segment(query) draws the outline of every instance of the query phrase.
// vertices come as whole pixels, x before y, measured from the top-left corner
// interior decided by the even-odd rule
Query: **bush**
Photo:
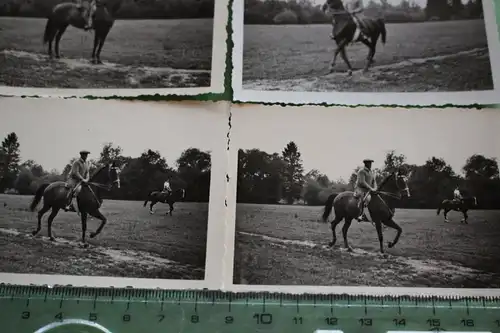
[[[289,9],[285,9],[274,17],[273,21],[277,24],[297,24],[298,22],[298,18],[297,14],[293,11]]]

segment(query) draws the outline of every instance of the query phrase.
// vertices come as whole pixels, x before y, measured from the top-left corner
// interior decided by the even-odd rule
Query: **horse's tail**
[[[35,210],[41,199],[45,190],[50,184],[46,183],[47,184],[42,184],[37,190],[33,199],[30,205],[30,211],[32,212]]]
[[[51,14],[48,18],[45,28],[44,33],[43,40],[43,44],[45,44],[49,42],[52,38],[50,38],[54,35],[55,21]]]
[[[386,43],[387,33],[384,20],[380,18],[379,21],[380,28],[381,32],[381,40],[384,45]]]
[[[150,191],[147,195],[146,200],[144,202],[143,207],[147,207],[146,206],[148,202],[149,200],[150,202],[150,198],[151,194],[155,191]]]
[[[323,222],[325,222],[326,223],[330,214],[332,210],[333,204],[333,202],[337,195],[336,193],[332,194],[326,199],[325,206],[324,211],[322,217]]]

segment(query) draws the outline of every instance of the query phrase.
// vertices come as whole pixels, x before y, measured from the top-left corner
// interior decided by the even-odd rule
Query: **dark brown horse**
[[[82,186],[81,190],[76,199],[81,218],[82,230],[82,244],[87,247],[86,239],[87,217],[90,215],[101,220],[101,224],[96,231],[90,234],[90,238],[96,237],[102,230],[107,220],[99,210],[102,203],[101,190],[111,190],[113,186],[120,187],[119,170],[113,162],[100,168],[93,174],[88,183]],[[68,202],[67,196],[69,189],[66,183],[61,181],[41,185],[37,190],[33,200],[30,206],[30,210],[34,211],[43,196],[43,206],[38,212],[38,222],[37,229],[31,233],[36,236],[41,230],[41,221],[44,214],[51,209],[51,213],[47,221],[48,227],[48,237],[53,241],[55,240],[51,229],[53,220],[61,209],[65,208]]]
[[[451,200],[447,199],[442,201],[439,205],[437,211],[437,215],[439,215],[442,209],[444,214],[445,222],[449,222],[447,215],[449,212],[453,210],[458,212],[462,212],[464,217],[461,221],[461,223],[468,224],[468,216],[467,211],[477,206],[477,201],[476,197],[472,196],[473,197],[468,197],[464,198],[460,201],[456,200]]]
[[[386,43],[386,34],[385,21],[381,18],[375,18],[363,17],[363,23],[364,27],[363,32],[357,40],[354,40],[357,26],[350,13],[348,13],[344,7],[342,0],[326,0],[322,7],[323,12],[330,12],[333,16],[333,38],[337,45],[333,58],[330,64],[329,72],[332,73],[339,53],[349,69],[348,74],[351,75],[353,69],[346,55],[345,48],[351,43],[361,42],[369,48],[369,52],[364,69],[365,73],[374,62],[374,57],[378,40],[381,36],[382,44]]]
[[[54,6],[48,17],[44,33],[43,40],[44,44],[48,43],[48,54],[52,59],[52,43],[55,37],[55,57],[60,59],[59,44],[60,40],[69,25],[73,26],[80,29],[84,29],[85,25],[84,17],[89,9],[89,4],[84,1],[84,8],[78,8],[77,3],[67,2],[63,2]],[[114,16],[121,6],[122,0],[101,0],[98,4],[95,12],[93,21],[94,37],[94,45],[92,55],[92,63],[97,64],[102,64],[100,57],[101,51],[108,34],[113,25],[115,20]]]
[[[154,214],[153,207],[155,204],[159,202],[168,204],[170,209],[166,214],[171,216],[174,209],[173,204],[177,201],[183,200],[185,197],[185,189],[176,189],[169,194],[161,191],[153,191],[149,192],[147,198],[144,202],[144,207],[146,207],[147,203],[150,202],[150,214]]]
[[[395,229],[397,233],[394,240],[387,244],[390,249],[396,245],[402,232],[402,228],[393,220],[396,204],[404,197],[410,197],[410,192],[408,185],[408,180],[410,176],[406,176],[397,172],[393,172],[384,178],[377,190],[371,194],[371,199],[367,207],[376,228],[380,245],[380,251],[384,253],[382,225]],[[324,212],[322,218],[326,223],[333,207],[335,211],[335,217],[331,224],[333,239],[329,244],[332,248],[336,242],[336,227],[341,221],[345,219],[344,225],[342,230],[345,248],[352,251],[347,239],[347,233],[353,219],[359,217],[361,212],[358,204],[358,200],[350,190],[344,192],[330,195],[325,204]]]

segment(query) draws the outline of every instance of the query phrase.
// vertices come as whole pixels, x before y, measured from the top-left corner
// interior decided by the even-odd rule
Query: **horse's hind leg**
[[[57,32],[55,39],[55,50],[56,58],[58,59],[60,58],[59,45],[62,35],[63,35],[67,28],[67,25],[63,25],[65,26],[60,27],[58,31]]]
[[[369,52],[368,55],[366,59],[366,63],[363,71],[366,72],[368,71],[369,67],[373,64],[374,60],[373,60],[376,50],[376,48],[375,43],[365,39],[363,39],[362,42],[364,44],[369,48]]]
[[[172,216],[172,213],[174,209],[173,204],[169,203],[170,210],[169,211],[169,215]]]
[[[468,224],[468,215],[466,211],[463,211],[464,219],[463,218],[461,222],[466,223],[464,224]]]
[[[352,221],[352,218],[346,218],[345,221],[344,225],[342,229],[343,237],[344,241],[344,245],[346,249],[350,252],[354,251],[353,250],[353,248],[348,244],[347,233]]]
[[[53,207],[50,215],[47,222],[48,224],[48,236],[51,241],[55,241],[55,239],[52,234],[52,223],[55,217],[58,213],[60,209],[60,208]]]
[[[92,238],[96,237],[98,235],[102,232],[102,230],[107,222],[106,216],[105,218],[100,211],[96,211],[90,214],[102,221],[98,228],[95,232],[90,233],[89,237]]]
[[[151,201],[150,205],[150,209],[149,210],[150,214],[154,214],[153,207],[156,203],[156,201]]]
[[[37,215],[37,229],[33,231],[32,230],[32,235],[34,236],[38,234],[41,230],[41,224],[43,216],[50,208],[50,206],[44,204],[44,205],[39,211]]]
[[[394,247],[397,243],[400,237],[402,232],[402,228],[392,219],[383,222],[386,226],[394,229],[398,232],[397,233],[393,241],[388,243],[388,247],[390,248]]]
[[[445,208],[443,214],[444,212],[444,222],[447,223],[449,222],[447,215],[449,211],[449,209],[447,208]]]
[[[329,244],[329,247],[333,247],[336,243],[336,228],[338,224],[342,221],[343,217],[336,214],[335,217],[335,218],[331,223],[332,236],[332,240]]]
[[[334,55],[330,64],[329,69],[329,73],[332,73],[339,53],[345,52],[345,48],[347,44],[348,43],[344,40],[340,42],[334,52]],[[350,67],[350,63],[348,66]]]

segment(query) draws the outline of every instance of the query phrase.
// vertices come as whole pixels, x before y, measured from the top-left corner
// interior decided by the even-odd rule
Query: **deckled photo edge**
[[[384,105],[415,105],[427,107],[434,107],[458,105],[462,106],[471,105],[489,105],[498,103],[498,96],[500,92],[500,41],[498,17],[500,10],[493,0],[482,0],[485,26],[493,84],[493,89],[486,91],[426,92],[382,92],[378,93],[364,92],[317,92],[301,91],[293,92],[276,89],[268,90],[252,90],[243,88],[244,26],[244,3],[236,1],[233,4],[233,18],[232,23],[233,33],[232,37],[234,45],[232,55],[233,66],[232,81],[235,102],[250,103],[258,102],[274,104],[315,105],[377,106]],[[379,50],[377,54],[384,51]],[[340,56],[337,62],[341,61]]]
[[[203,94],[221,94],[225,92],[225,80],[227,48],[227,36],[226,26],[228,21],[229,5],[229,0],[214,0],[214,15],[212,27],[213,31],[211,57],[210,86],[203,86],[188,88],[102,88],[95,89],[81,88],[46,88],[24,87],[0,85],[0,95],[4,96],[31,97],[84,97],[88,96],[101,97],[133,97],[159,95],[162,96],[195,96]]]
[[[213,119],[203,125],[210,126],[213,137],[210,152],[211,169],[210,174],[210,184],[207,216],[204,276],[200,279],[167,279],[134,277],[100,276],[50,274],[37,274],[28,272],[18,273],[0,272],[0,283],[15,285],[69,285],[77,287],[124,287],[174,289],[220,289],[221,281],[223,247],[218,236],[224,232],[225,227],[221,220],[225,210],[224,201],[226,193],[225,171],[227,163],[225,126],[227,117],[225,113],[228,109],[226,102],[197,103],[197,106],[174,102],[141,102],[142,111],[136,111],[130,108],[130,103],[138,103],[134,101],[101,101],[48,99],[38,100],[13,97],[2,97],[4,110],[10,107],[17,107],[18,113],[22,113],[22,109],[33,108],[33,103],[37,103],[37,108],[45,107],[54,109],[58,112],[65,112],[67,108],[80,108],[84,109],[100,107],[101,111],[107,107],[121,108],[121,112],[138,114],[142,112],[144,117],[151,111],[157,115],[166,111],[165,119],[173,112],[180,115],[185,114],[187,121],[197,114],[206,114],[206,118]],[[156,217],[163,219],[164,227],[168,228],[168,224],[173,222],[165,214],[168,209],[168,205],[159,203],[154,207]],[[36,227],[36,212],[43,206],[43,200],[29,217],[29,232]],[[76,239],[67,244],[79,242],[81,231],[80,220],[75,222],[75,229],[71,236]],[[66,223],[65,218],[60,212],[54,219],[53,229]],[[36,237],[46,238],[48,212],[42,220],[42,231]],[[119,223],[120,221],[113,221],[113,214],[103,212],[109,220],[103,230],[104,235],[109,228],[111,223]],[[137,211],[148,211],[143,206],[142,201],[135,201]],[[87,236],[95,230],[98,223],[94,222],[92,226],[87,227]],[[103,239],[99,245],[99,235],[94,239],[98,247],[103,247]],[[117,140],[114,145],[124,148]],[[95,244],[87,248],[91,251]],[[67,243],[63,236],[62,243]],[[172,213],[174,220],[176,211]],[[197,147],[184,147],[188,149]],[[194,115],[189,115],[194,110]],[[174,142],[173,146],[179,145]]]
[[[486,296],[496,297],[500,296],[500,288],[449,288],[403,287],[359,286],[333,285],[329,286],[300,284],[288,285],[244,284],[238,284],[233,281],[235,275],[236,243],[236,219],[238,168],[238,149],[253,149],[249,147],[241,148],[240,141],[241,137],[237,133],[245,126],[248,130],[249,125],[244,123],[244,118],[240,118],[237,114],[244,113],[248,114],[252,113],[252,117],[262,118],[264,112],[270,114],[283,108],[279,105],[265,106],[246,104],[239,104],[232,107],[232,137],[229,155],[229,172],[230,176],[228,194],[228,205],[226,235],[226,250],[224,258],[225,265],[224,276],[224,290],[232,292],[274,292],[296,294],[340,294],[386,296],[450,296],[457,297],[472,296]],[[446,113],[453,117],[453,112],[461,114],[472,112],[478,114],[487,114],[492,117],[500,117],[494,109],[471,110],[462,108],[458,109],[434,109],[430,108],[423,111],[429,113]],[[304,114],[308,113],[307,117],[296,117],[292,116],[286,120],[293,123],[298,118],[318,117],[321,113],[322,106],[301,106],[299,107],[284,107],[289,109],[293,109],[294,115],[300,110]],[[417,114],[422,111],[399,108],[388,110],[394,114],[399,113]],[[365,112],[384,112],[382,108],[372,108],[368,110],[359,108],[355,111],[361,115]],[[340,112],[349,112],[351,108],[334,108],[338,110],[331,109],[342,119]],[[337,242],[342,246],[341,224],[337,228]],[[460,213],[454,212],[453,218],[454,223],[458,223]],[[370,225],[369,232],[374,234],[372,238],[376,239],[376,232],[374,227]],[[392,240],[392,234],[384,237],[384,242]],[[326,238],[330,237],[329,230],[324,232]],[[355,237],[351,232],[350,239],[354,241]],[[272,155],[274,151],[263,151]],[[406,231],[406,237],[411,236]],[[259,254],[249,255],[254,257]],[[329,145],[335,143],[330,141]],[[269,122],[273,120],[265,119]],[[329,218],[333,219],[333,215]]]

